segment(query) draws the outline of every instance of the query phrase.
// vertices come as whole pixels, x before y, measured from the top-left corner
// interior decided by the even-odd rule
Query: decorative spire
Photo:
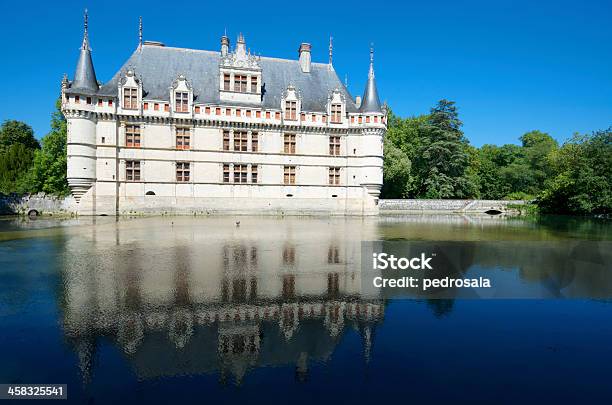
[[[85,9],[84,14],[84,33],[82,45],[82,50],[90,50],[89,46],[88,33],[88,11],[89,10]]]
[[[84,34],[83,41],[77,66],[71,88],[86,90],[90,92],[94,92],[98,90],[98,84],[94,70],[88,36],[88,15],[87,10],[85,10],[84,19]]]
[[[332,65],[333,47],[333,38],[330,34],[329,45],[329,65]]]
[[[373,66],[374,58],[374,45],[375,44],[371,43],[370,50],[370,65],[368,77],[374,77],[374,70]]]
[[[140,16],[139,19],[139,49],[142,49],[143,43],[143,31],[142,16]]]
[[[373,44],[371,44],[370,51],[370,63],[367,82],[362,101],[360,108],[360,111],[366,113],[382,113],[381,105],[377,90],[376,82],[375,81],[374,66],[373,62],[374,58],[374,51]]]

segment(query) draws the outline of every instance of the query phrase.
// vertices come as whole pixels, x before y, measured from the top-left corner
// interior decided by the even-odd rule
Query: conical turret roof
[[[377,90],[374,72],[373,61],[373,47],[370,51],[370,65],[369,69],[368,78],[365,89],[360,108],[360,112],[367,113],[382,113],[381,105]]]
[[[73,81],[70,89],[79,89],[88,90],[94,92],[98,90],[98,85],[92,60],[88,37],[88,19],[87,12],[85,12],[84,21],[84,35],[79,57]]]

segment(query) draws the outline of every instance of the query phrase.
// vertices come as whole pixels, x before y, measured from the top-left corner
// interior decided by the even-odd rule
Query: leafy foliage
[[[34,136],[32,128],[23,122],[12,120],[7,120],[0,127],[0,192],[7,194],[13,192],[22,192],[26,191],[25,180],[26,174],[31,166],[33,161],[35,151],[41,147]]]
[[[461,130],[462,125],[453,102],[442,100],[426,115],[403,119],[390,112],[388,122],[388,130],[384,145],[384,182],[381,198],[480,198],[485,199],[536,200],[541,211],[548,213],[577,214],[612,214],[612,129],[597,132],[591,135],[576,135],[561,147],[549,134],[536,130],[525,133],[520,138],[521,145],[486,145],[476,149],[468,143]]]
[[[42,140],[42,148],[35,154],[34,163],[29,176],[29,188],[33,191],[41,191],[48,193],[62,195],[67,195],[69,191],[67,180],[67,126],[66,121],[61,111],[61,100],[58,99],[56,103],[56,111],[52,114],[51,125],[51,130]]]
[[[42,140],[42,148],[34,136],[32,129],[26,124],[16,121],[5,121],[0,130],[0,192],[7,193],[34,193],[42,191],[51,194],[66,195],[69,191],[66,176],[66,164],[67,160],[66,151],[66,122],[61,112],[61,102],[59,99],[56,103],[56,111],[52,114],[51,130]]]
[[[589,135],[576,135],[551,156],[551,168],[555,173],[547,182],[546,188],[538,199],[538,204],[544,212],[551,213],[574,214],[612,214],[612,128],[604,131],[599,131]]]
[[[22,144],[27,149],[39,149],[40,145],[34,136],[34,131],[30,126],[22,122],[14,120],[6,120],[0,127],[0,154],[13,145],[18,144]]]

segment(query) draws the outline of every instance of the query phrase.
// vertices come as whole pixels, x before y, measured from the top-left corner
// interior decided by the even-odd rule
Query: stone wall
[[[458,200],[426,199],[380,199],[379,204],[380,212],[478,212],[483,213],[487,211],[492,210],[503,212],[507,212],[512,209],[508,206],[524,205],[528,201],[518,200]]]
[[[75,212],[75,201],[73,197],[60,197],[39,193],[39,194],[19,196],[17,195],[0,195],[0,215],[27,215],[34,209],[38,215],[68,215]]]

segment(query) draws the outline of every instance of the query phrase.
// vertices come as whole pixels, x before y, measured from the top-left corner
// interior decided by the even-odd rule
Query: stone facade
[[[382,184],[383,138],[386,131],[386,108],[380,105],[375,83],[372,57],[363,101],[350,95],[330,63],[311,63],[309,43],[299,46],[299,60],[256,57],[249,52],[241,34],[232,52],[227,36],[222,36],[220,52],[167,47],[157,42],[141,42],[131,57],[109,82],[100,85],[95,77],[86,24],[83,44],[74,80],[63,79],[62,88],[62,110],[68,121],[68,180],[80,214],[103,215],[138,213],[161,213],[190,214],[224,212],[238,213],[371,215],[378,212],[378,198]]]

